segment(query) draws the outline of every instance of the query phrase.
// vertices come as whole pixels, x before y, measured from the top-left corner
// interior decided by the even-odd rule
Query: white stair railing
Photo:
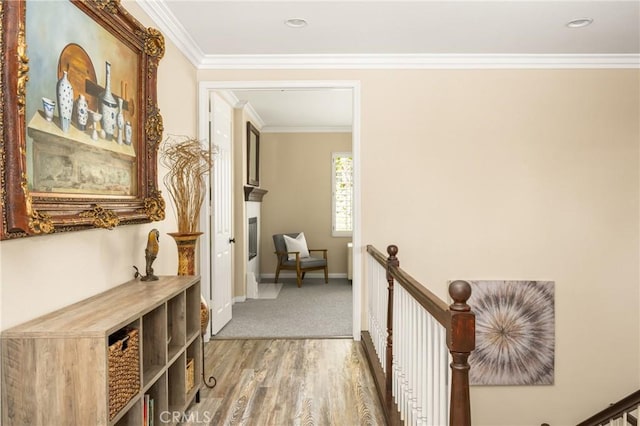
[[[469,284],[459,280],[451,284],[450,293],[455,303],[449,306],[400,269],[396,256],[398,247],[389,246],[387,259],[375,248],[368,246],[366,281],[369,331],[362,333],[366,352],[374,370],[377,386],[390,425],[400,422],[410,425],[470,425],[470,407],[468,383],[468,357],[475,344],[475,317],[466,303],[471,293]],[[454,375],[449,374],[449,365]],[[387,413],[393,408],[394,414]]]
[[[386,270],[378,263],[372,257],[368,257],[368,297],[368,321],[369,331],[374,344],[375,351],[386,374],[386,353],[387,331],[387,310],[388,296],[386,274]]]
[[[446,344],[446,329],[427,311],[400,285],[394,288],[394,312],[399,313],[394,316],[393,330],[396,330],[393,345],[393,394],[400,411],[401,418],[406,424],[425,425],[445,425],[449,423],[448,415],[449,381],[448,369],[450,360]]]

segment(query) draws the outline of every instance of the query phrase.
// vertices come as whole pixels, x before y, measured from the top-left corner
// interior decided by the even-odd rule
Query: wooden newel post
[[[466,303],[471,295],[471,287],[468,282],[458,280],[450,284],[449,293],[454,302],[449,308],[451,323],[450,332],[447,338],[447,344],[453,360],[450,365],[452,372],[450,409],[450,426],[471,426],[471,417],[469,387],[469,369],[468,358],[471,352],[475,347],[475,315]]]
[[[395,245],[388,245],[387,250],[388,255],[387,262],[387,269],[386,276],[388,284],[388,295],[387,318],[387,333],[386,356],[386,390],[387,396],[391,401],[392,395],[392,380],[393,376],[392,372],[393,352],[393,314],[394,280],[390,272],[391,267],[399,268],[399,261],[396,256],[398,252],[398,247]]]

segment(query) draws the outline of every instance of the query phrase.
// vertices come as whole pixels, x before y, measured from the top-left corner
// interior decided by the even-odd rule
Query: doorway
[[[256,82],[201,82],[199,90],[199,138],[211,141],[209,125],[209,106],[212,95],[223,91],[262,90],[316,90],[320,91],[341,90],[351,90],[352,121],[351,125],[353,162],[354,197],[353,202],[353,253],[352,257],[353,267],[352,275],[353,309],[353,324],[352,335],[355,340],[360,340],[361,320],[361,253],[360,228],[361,224],[360,211],[360,83],[356,81],[260,81]],[[233,288],[233,283],[220,283],[212,279],[214,275],[212,258],[213,252],[212,243],[212,230],[210,218],[213,214],[210,202],[203,210],[201,221],[201,228],[206,232],[200,242],[202,286],[204,298],[211,299],[211,295],[216,293],[215,286],[223,285]],[[242,197],[235,184],[234,197]],[[238,179],[238,173],[234,173],[234,179]],[[247,219],[246,215],[242,214],[243,220]],[[238,274],[234,274],[237,282]],[[235,218],[240,216],[235,212]]]

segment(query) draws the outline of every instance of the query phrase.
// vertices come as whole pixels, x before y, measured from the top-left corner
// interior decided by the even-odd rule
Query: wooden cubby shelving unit
[[[159,281],[143,282],[134,280],[82,301],[2,332],[2,424],[6,426],[15,425],[49,425],[53,421],[79,425],[122,426],[143,424],[144,395],[149,394],[154,400],[154,418],[159,419],[160,413],[168,411],[185,411],[199,394],[202,375],[200,320],[200,278],[191,276],[162,276]],[[125,327],[138,327],[140,335],[140,388],[132,398],[113,418],[109,420],[108,359],[108,340],[110,335]],[[186,390],[186,368],[188,359],[195,359],[195,386]]]

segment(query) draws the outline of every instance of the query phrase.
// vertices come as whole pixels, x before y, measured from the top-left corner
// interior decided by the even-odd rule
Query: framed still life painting
[[[157,149],[162,137],[163,126],[157,103],[157,66],[164,53],[164,39],[157,30],[144,27],[123,9],[118,0],[48,1],[16,0],[0,4],[2,30],[0,67],[2,76],[0,117],[2,197],[1,204],[2,220],[1,239],[93,228],[112,228],[121,224],[150,222],[164,219],[164,202],[157,187]]]

